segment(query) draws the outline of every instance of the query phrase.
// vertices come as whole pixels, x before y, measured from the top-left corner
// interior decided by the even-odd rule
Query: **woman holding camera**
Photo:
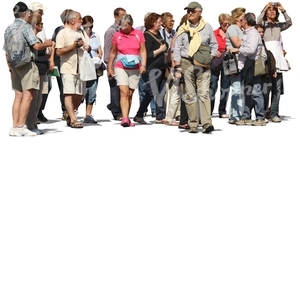
[[[272,52],[276,60],[276,70],[277,76],[271,78],[271,85],[272,86],[268,85],[268,89],[266,93],[264,93],[265,101],[268,101],[269,94],[272,90],[271,102],[270,121],[276,123],[280,123],[281,121],[279,114],[279,105],[280,97],[282,90],[282,73],[289,69],[283,54],[281,42],[281,32],[289,28],[292,24],[292,20],[287,14],[285,10],[280,2],[269,2],[262,11],[260,15],[257,19],[257,23],[262,25],[265,31],[264,35],[264,39],[266,48]],[[285,19],[285,22],[279,22],[279,10],[282,13]]]

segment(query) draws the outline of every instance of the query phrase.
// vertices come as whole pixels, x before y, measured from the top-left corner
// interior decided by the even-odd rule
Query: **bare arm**
[[[141,43],[140,48],[141,62],[140,73],[142,74],[146,72],[146,68],[147,54],[146,50],[145,43]]]
[[[109,77],[114,76],[113,62],[114,62],[117,52],[117,48],[116,45],[112,45],[110,52],[109,61],[107,65],[107,76]]]

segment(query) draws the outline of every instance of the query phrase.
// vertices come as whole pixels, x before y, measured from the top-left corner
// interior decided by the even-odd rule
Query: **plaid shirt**
[[[103,59],[106,64],[107,64],[109,60],[110,52],[112,45],[112,40],[114,35],[118,30],[119,32],[119,27],[115,22],[113,25],[109,27],[105,33],[104,38],[104,49],[103,53],[104,55]]]
[[[24,19],[16,18],[13,23],[6,28],[4,35],[4,41],[3,50],[6,51],[6,44],[8,40],[9,35],[11,34],[12,30],[17,29],[22,26],[22,33],[28,47],[32,46],[38,42],[37,38],[36,37],[30,24],[23,20]],[[32,55],[33,57],[33,52]]]

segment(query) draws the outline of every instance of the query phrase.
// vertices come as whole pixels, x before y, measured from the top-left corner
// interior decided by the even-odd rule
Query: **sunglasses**
[[[195,9],[187,9],[187,14],[192,13],[193,14],[197,12],[197,10]]]
[[[230,26],[232,24],[228,23],[222,23],[222,26]]]

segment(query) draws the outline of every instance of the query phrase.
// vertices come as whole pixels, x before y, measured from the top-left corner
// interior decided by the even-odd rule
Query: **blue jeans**
[[[256,76],[258,77],[254,77],[252,85],[245,86],[244,90],[245,100],[244,114],[243,117],[245,119],[251,119],[251,111],[254,106],[255,113],[256,115],[256,119],[265,119],[264,100],[261,87],[261,76]]]
[[[226,108],[229,95],[230,87],[231,83],[229,77],[224,75],[223,69],[219,70],[221,71],[215,72],[211,71],[210,87],[210,91],[211,109],[211,113],[213,113],[215,102],[215,96],[218,89],[218,84],[220,76],[221,78],[220,93],[220,100],[219,104],[218,111],[219,116],[226,114]]]
[[[147,86],[142,77],[143,76],[141,76],[138,87],[139,99],[139,100],[141,104],[143,97],[144,99],[145,93],[146,95]],[[153,97],[150,103],[151,114],[156,112],[155,102]],[[146,112],[149,110],[144,111]]]
[[[99,78],[98,76],[95,80],[91,80],[86,82],[86,90],[85,97],[86,105],[93,105],[96,100],[97,93],[96,95],[98,84],[98,78]]]
[[[243,114],[244,110],[243,103],[244,102],[243,97],[243,92],[241,78],[241,74],[239,73],[238,75],[234,76],[229,76],[231,83],[231,103],[229,119],[231,119],[237,121],[241,119],[242,119]]]

